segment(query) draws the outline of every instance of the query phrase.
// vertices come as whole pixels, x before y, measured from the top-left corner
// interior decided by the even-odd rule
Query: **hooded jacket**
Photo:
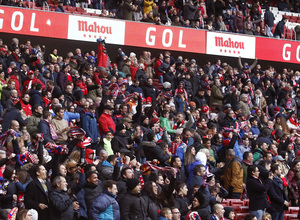
[[[115,199],[116,196],[110,192],[106,190],[104,190],[102,194],[96,198],[94,202],[92,204],[89,210],[89,219],[94,220],[119,220],[120,218],[120,210],[118,202]]]
[[[143,140],[142,145],[143,149],[146,157],[148,161],[152,161],[152,160],[156,159],[161,163],[159,164],[164,165],[170,158],[171,157],[167,154],[163,155],[163,151],[161,147],[154,142],[144,141]]]

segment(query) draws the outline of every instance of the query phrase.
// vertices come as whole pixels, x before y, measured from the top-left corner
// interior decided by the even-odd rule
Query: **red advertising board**
[[[300,42],[292,41],[280,40],[276,39],[264,38],[257,37],[256,40],[256,58],[261,60],[265,60],[281,62],[296,63],[300,63]]]
[[[197,30],[195,29],[181,28],[165,26],[151,25],[144,23],[126,22],[125,27],[125,40],[124,44],[130,46],[144,47],[148,48],[179,51],[199,53],[206,53],[206,31]]]
[[[0,7],[0,32],[20,34],[37,36],[58,38],[67,39],[68,35],[68,21],[69,15],[65,14],[49,12],[40,11],[36,10],[23,9],[10,7]]]

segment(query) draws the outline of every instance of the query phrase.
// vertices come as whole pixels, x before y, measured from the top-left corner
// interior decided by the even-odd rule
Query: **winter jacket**
[[[27,124],[27,119],[25,120],[22,118],[20,113],[18,109],[14,108],[9,108],[11,109],[7,109],[6,112],[3,117],[2,126],[2,131],[5,132],[9,129],[11,125],[11,121],[14,120],[18,121],[21,127]]]
[[[249,209],[250,211],[263,210],[270,207],[270,205],[267,198],[266,192],[267,192],[269,188],[271,183],[269,180],[264,183],[262,183],[260,179],[256,178],[255,179],[252,175],[247,177],[246,185],[248,197],[249,197]]]
[[[23,84],[23,94],[27,91],[31,89],[32,88],[32,84],[35,83],[41,84],[42,85],[42,89],[45,90],[46,88],[46,87],[40,80],[35,77],[31,80],[32,79],[26,79]]]
[[[38,128],[39,132],[37,133],[42,133],[44,137],[44,144],[48,144],[46,143],[50,142],[54,143],[54,140],[52,138],[49,125],[46,121],[42,120],[41,120],[38,125]]]
[[[107,190],[103,190],[105,191],[99,196],[98,196],[92,204],[89,210],[89,219],[94,220],[119,220],[120,218],[120,212],[119,205],[115,199],[116,196],[110,192],[107,191]]]
[[[288,201],[287,194],[286,196],[285,191],[282,180],[277,176],[275,176],[274,175],[273,180],[269,180],[273,183],[270,184],[270,187],[267,192],[269,198],[271,203],[271,206],[268,210],[269,213],[285,211],[283,210],[287,207],[283,206],[285,201]]]
[[[2,184],[2,187],[5,186],[6,194],[4,195],[0,195],[0,208],[3,209],[12,209],[13,207],[13,195],[16,194],[17,194],[17,190],[16,183],[14,181],[10,180],[4,180]]]
[[[32,138],[35,138],[35,136],[38,132],[39,133],[38,127],[37,127],[39,123],[42,119],[42,115],[39,114],[35,112],[28,118],[27,129],[28,133],[30,134]]]
[[[114,134],[115,132],[115,126],[116,126],[111,116],[112,115],[105,114],[107,113],[102,113],[102,114],[99,118],[98,122],[99,126],[99,130],[101,137],[107,132],[110,131]]]
[[[196,104],[197,108],[201,108],[202,106],[207,104],[207,102],[205,98],[205,96],[201,96],[198,94],[194,96],[193,100]]]
[[[179,96],[175,96],[174,99],[175,105],[177,112],[184,112],[188,110],[188,105],[186,99],[182,97],[182,98],[177,97]]]
[[[96,121],[95,115],[93,115],[89,112],[87,112],[83,117],[83,128],[86,132],[86,136],[92,138],[93,142],[93,143],[97,143],[98,139],[100,136],[97,124],[97,119]]]
[[[22,100],[20,100],[21,105],[22,109],[25,113],[25,114],[27,117],[32,115],[32,106],[28,103],[26,103]]]
[[[98,185],[95,185],[91,183],[87,182],[84,188],[85,196],[85,200],[88,210],[89,210],[92,205],[92,204],[98,196],[102,193],[102,189],[101,182],[102,181],[98,180]]]
[[[31,106],[40,105],[44,107],[44,103],[43,102],[41,93],[37,90],[33,89],[32,90],[31,89],[29,93],[30,97],[30,101],[29,102]]]
[[[244,188],[243,187],[243,173],[242,162],[239,157],[235,157],[225,165],[224,182],[224,187],[227,191],[235,193],[243,193]]]
[[[152,100],[156,99],[159,93],[158,89],[156,89],[158,88],[152,85],[145,85],[143,88],[144,97],[147,98],[147,97],[151,97]]]
[[[5,105],[6,101],[10,99],[11,95],[11,89],[9,87],[5,86],[6,87],[3,87],[1,94],[1,104],[4,105]]]
[[[133,220],[137,219],[141,220],[145,220],[147,219],[145,214],[143,211],[142,203],[141,198],[139,194],[133,194],[129,192],[127,192],[120,201],[119,203],[121,215],[121,219],[124,220]]]
[[[141,198],[142,206],[147,217],[147,219],[152,220],[157,220],[158,216],[159,216],[158,211],[163,207],[158,203],[156,202],[147,195],[145,194],[146,195],[142,195]]]
[[[145,154],[145,156],[147,159],[147,161],[151,161],[155,159],[157,159],[160,163],[162,165],[170,159],[170,156],[167,154],[163,155],[163,151],[161,147],[154,142],[145,141],[141,143]]]
[[[172,129],[168,118],[166,118],[160,117],[159,120],[160,120],[160,124],[161,128],[166,128],[166,131],[169,133],[167,134],[172,134],[176,131]]]
[[[66,219],[70,220],[74,219],[74,215],[73,204],[72,200],[69,195],[65,191],[54,189],[54,190],[50,192],[49,197],[50,204],[49,209],[51,216],[52,219],[62,220],[66,220]]]
[[[99,172],[99,177],[101,181],[103,181],[107,180],[112,179],[113,171],[114,173],[114,168],[108,161],[104,161],[101,166]]]
[[[129,4],[133,2],[130,0],[126,0],[125,2],[124,0],[123,9],[123,19],[128,20],[132,20],[132,14],[133,8],[132,4]]]
[[[127,149],[128,141],[126,135],[127,134],[122,134],[118,132],[117,132],[112,140],[111,144],[112,146],[112,148],[114,152],[115,153],[119,152],[122,149]]]
[[[222,106],[223,102],[223,96],[221,90],[218,86],[214,85],[213,85],[211,90],[210,105],[211,107],[212,103],[216,103],[220,106]]]

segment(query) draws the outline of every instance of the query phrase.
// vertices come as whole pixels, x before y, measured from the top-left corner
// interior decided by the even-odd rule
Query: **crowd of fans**
[[[154,58],[148,50],[138,56],[133,52],[127,55],[119,48],[115,63],[111,63],[104,40],[98,39],[94,51],[82,52],[79,47],[63,56],[58,48],[52,49],[49,55],[45,55],[45,46],[31,44],[30,39],[21,44],[17,38],[13,38],[11,43],[0,40],[0,82],[1,98],[0,111],[2,115],[0,145],[0,219],[12,218],[17,212],[18,219],[80,219],[198,219],[234,219],[234,209],[220,205],[224,198],[249,198],[249,214],[246,219],[270,219],[270,213],[273,219],[283,219],[284,211],[290,206],[298,206],[300,177],[300,143],[298,118],[300,113],[300,72],[289,69],[277,71],[271,66],[262,68],[256,59],[251,65],[238,58],[238,66],[234,67],[218,59],[212,63],[208,61],[202,66],[196,60],[180,57],[174,58],[168,50]]]
[[[64,6],[70,5],[75,7],[78,1],[84,9],[88,7],[102,10],[101,17],[106,17],[145,22],[160,25],[169,25],[200,29],[215,30],[219,31],[240,33],[250,35],[269,37],[284,38],[284,26],[288,19],[283,19],[277,26],[274,33],[273,27],[275,18],[274,15],[269,9],[270,4],[268,0],[255,0],[250,3],[245,0],[202,0],[196,1],[190,0],[186,1],[180,0],[175,1],[149,0],[139,1],[141,0],[108,0],[104,1],[100,0],[81,0],[77,1],[73,0],[50,1],[59,4],[54,10],[58,12],[65,12]],[[299,1],[280,0],[278,3],[278,9],[282,11],[291,11],[300,12]],[[17,7],[25,7],[22,0],[2,0],[2,4]],[[37,0],[36,5],[42,8],[44,0]],[[267,9],[263,16],[262,10]]]

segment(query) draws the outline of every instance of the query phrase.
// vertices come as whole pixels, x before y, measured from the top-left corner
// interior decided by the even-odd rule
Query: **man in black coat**
[[[66,219],[70,220],[74,219],[74,210],[78,210],[79,208],[78,202],[76,201],[73,202],[69,195],[67,193],[67,182],[65,178],[61,176],[58,176],[53,179],[53,184],[54,190],[50,192],[49,198],[50,204],[49,208],[52,219],[61,220],[66,220]]]
[[[26,209],[33,209],[37,210],[38,214],[40,220],[50,220],[49,211],[49,207],[48,209],[49,204],[48,195],[50,188],[50,184],[46,181],[47,177],[47,172],[44,166],[42,165],[35,165],[31,168],[33,180],[27,185],[24,198],[24,201]]]
[[[44,135],[44,144],[48,144],[46,143],[50,142],[54,143],[54,139],[53,139],[56,134],[56,138],[57,137],[56,133],[51,132],[51,128],[49,127],[53,125],[50,124],[51,118],[51,113],[47,111],[44,111],[43,114],[43,120],[40,121],[38,125],[38,131]],[[54,132],[54,129],[53,130]]]
[[[127,187],[127,192],[124,196],[120,201],[119,203],[121,215],[121,219],[124,220],[128,220],[137,219],[142,220],[146,219],[146,215],[143,211],[140,194],[141,186],[140,181],[137,179],[131,178],[133,179],[127,179],[126,185]]]
[[[280,165],[276,163],[277,164],[273,164],[271,169],[274,176],[273,175],[273,180],[271,180],[272,184],[271,183],[270,187],[267,192],[271,203],[271,207],[267,210],[271,215],[273,220],[282,220],[284,217],[284,211],[288,209],[289,204],[287,195],[285,193],[285,188],[281,179],[282,169]]]
[[[44,106],[44,105],[42,97],[42,86],[41,84],[37,84],[35,88],[36,89],[31,89],[29,93],[30,97],[30,102],[29,102],[31,106],[39,105]]]
[[[158,87],[153,86],[153,80],[150,78],[148,78],[147,81],[147,83],[143,88],[144,97],[147,98],[147,97],[151,97],[152,100],[155,100],[157,97],[159,93],[158,89],[156,88]]]
[[[98,173],[95,171],[90,171],[86,173],[86,180],[87,182],[84,188],[85,196],[85,201],[88,209],[88,211],[91,206],[93,202],[102,192],[102,186],[101,182],[98,178]]]

